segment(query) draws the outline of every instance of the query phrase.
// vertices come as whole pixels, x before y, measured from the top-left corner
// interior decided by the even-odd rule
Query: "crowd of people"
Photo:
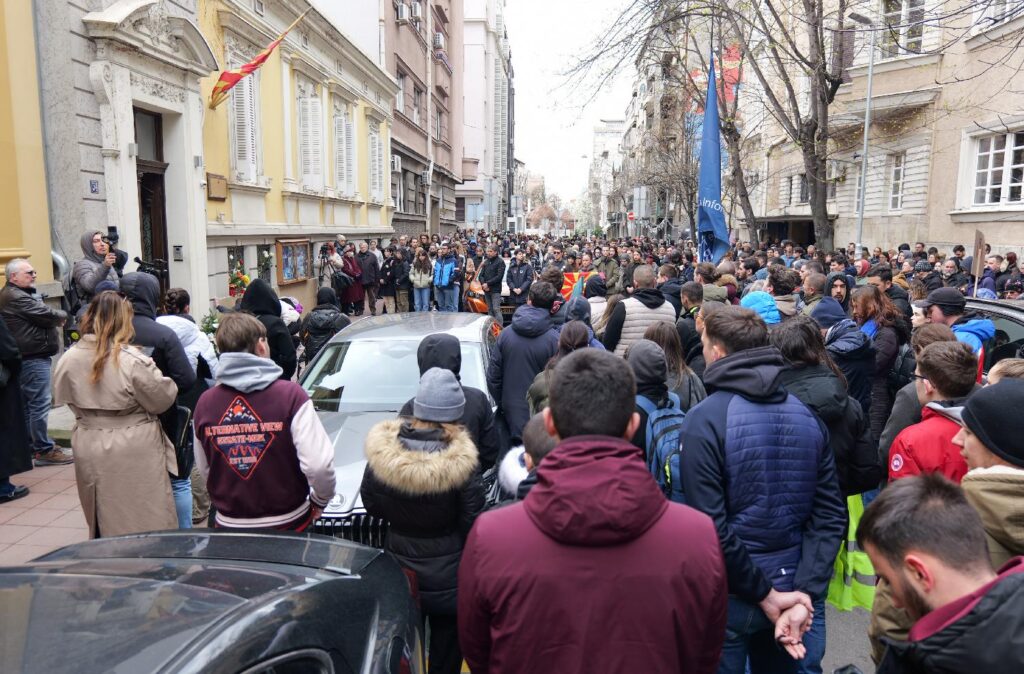
[[[331,338],[362,314],[473,310],[511,317],[490,352],[485,392],[462,385],[460,344],[449,334],[427,335],[419,345],[419,389],[397,417],[371,428],[365,439],[366,468],[360,491],[366,512],[389,523],[386,547],[412,576],[428,632],[430,672],[493,671],[821,672],[826,640],[825,604],[870,610],[872,654],[881,672],[1011,672],[1024,665],[1016,599],[1023,583],[1024,427],[1005,411],[1024,401],[1024,358],[988,318],[967,311],[967,297],[1016,299],[1023,284],[1015,253],[988,256],[980,275],[960,245],[945,253],[920,243],[890,251],[737,243],[720,262],[697,261],[691,243],[467,232],[351,243],[342,235],[325,247],[321,288],[308,312],[257,278],[220,321],[213,341],[196,326],[186,289],[165,292],[148,272],[119,272],[107,243],[99,232],[85,234],[73,277],[82,299],[78,343],[62,352],[58,329],[70,316],[41,302],[29,260],[10,261],[0,299],[0,412],[9,432],[0,441],[0,503],[28,494],[9,479],[38,465],[73,463],[90,537],[193,526],[202,521],[227,530],[308,530],[335,493],[332,444],[295,375]],[[46,432],[50,405],[67,405],[77,418],[70,451],[56,447]]]

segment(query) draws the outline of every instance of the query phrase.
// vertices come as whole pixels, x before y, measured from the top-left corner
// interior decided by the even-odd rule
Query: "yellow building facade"
[[[0,2],[0,159],[0,202],[5,210],[0,232],[0,266],[15,258],[29,258],[38,272],[37,285],[43,293],[54,297],[60,294],[59,285],[54,282],[51,260],[51,240],[48,213],[44,158],[36,65],[32,5],[27,2]]]
[[[231,294],[230,281],[236,269],[271,282],[281,296],[292,296],[308,307],[314,302],[320,268],[318,253],[322,244],[343,233],[351,240],[391,237],[390,148],[393,103],[399,85],[334,24],[315,10],[309,11],[258,71],[240,82],[218,108],[204,111],[203,136],[207,197],[207,252],[211,297],[222,299]],[[224,70],[247,64],[310,6],[306,1],[286,3],[243,0],[200,0],[199,25]],[[202,92],[207,101],[219,74],[202,81]]]

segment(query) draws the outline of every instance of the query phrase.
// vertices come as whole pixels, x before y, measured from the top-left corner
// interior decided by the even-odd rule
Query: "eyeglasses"
[[[926,376],[920,375],[916,373],[911,373],[911,377],[916,380],[927,381],[928,378]]]

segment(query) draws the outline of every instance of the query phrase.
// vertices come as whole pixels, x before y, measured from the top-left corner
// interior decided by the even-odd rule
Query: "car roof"
[[[191,530],[155,533],[95,540],[69,546],[17,567],[0,568],[0,589],[9,598],[0,605],[0,623],[45,626],[42,630],[27,629],[17,634],[18,643],[0,653],[0,671],[80,672],[85,671],[159,671],[191,645],[213,638],[229,624],[239,624],[259,613],[274,612],[280,604],[331,581],[358,575],[383,553],[379,550],[324,536]]]
[[[417,312],[366,317],[356,321],[338,333],[329,343],[336,343],[367,339],[374,340],[418,340],[429,334],[442,333],[452,334],[461,341],[478,342],[486,324],[492,321],[491,317],[485,314],[442,312]]]

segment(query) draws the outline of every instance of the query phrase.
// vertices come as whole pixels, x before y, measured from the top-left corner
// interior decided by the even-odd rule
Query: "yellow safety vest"
[[[875,571],[867,554],[857,546],[856,536],[857,528],[864,511],[862,496],[858,494],[847,497],[849,526],[847,538],[841,546],[834,565],[835,571],[829,585],[827,600],[840,610],[849,611],[856,605],[870,612],[874,599],[876,579]]]

